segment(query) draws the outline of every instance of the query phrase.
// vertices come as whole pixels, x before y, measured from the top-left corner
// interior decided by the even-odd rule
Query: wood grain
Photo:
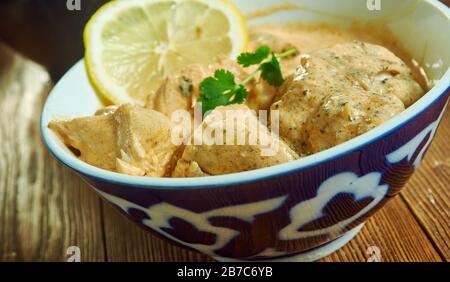
[[[107,203],[105,201],[103,204],[105,219],[104,217],[105,227],[107,256],[109,261],[117,262],[130,261],[138,262],[147,261],[213,261],[209,257],[175,246],[163,240],[152,235],[132,222]]]
[[[446,113],[437,132],[436,137],[421,165],[418,172],[411,179],[401,194],[416,217],[445,261],[450,261],[450,111],[447,109]]]
[[[39,118],[43,102],[50,88],[49,76],[41,67],[14,54],[4,46],[0,45],[0,239],[0,261],[63,261],[67,258],[66,251],[69,246],[80,246],[82,259],[93,261],[105,260],[101,229],[99,198],[93,194],[79,178],[51,157],[41,142],[39,126]]]
[[[365,225],[359,234],[343,248],[322,260],[326,262],[333,262],[337,261],[344,262],[363,262],[368,260],[371,255],[368,251],[369,247],[373,246],[379,248],[381,256],[381,261],[390,262],[431,262],[442,261],[439,255],[409,210],[402,198],[396,197],[374,215]]]

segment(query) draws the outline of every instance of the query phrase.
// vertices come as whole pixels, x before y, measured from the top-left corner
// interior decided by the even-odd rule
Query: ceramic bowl
[[[223,260],[258,260],[267,259],[312,261],[335,251],[356,235],[364,222],[390,199],[398,193],[419,165],[432,141],[448,102],[450,77],[450,9],[437,1],[381,1],[381,10],[368,9],[366,0],[326,0],[290,1],[309,8],[287,10],[253,21],[253,24],[290,21],[329,22],[339,25],[349,24],[350,18],[385,21],[406,50],[414,57],[419,59],[431,79],[436,81],[435,86],[421,99],[402,113],[378,127],[354,139],[322,152],[288,163],[247,172],[203,178],[167,179],[127,176],[103,170],[80,161],[66,149],[47,126],[51,120],[92,115],[100,106],[100,102],[87,78],[83,61],[78,62],[58,83],[48,97],[42,113],[41,128],[44,142],[55,157],[78,174],[105,199],[145,229],[174,243]],[[260,1],[234,1],[246,13],[281,2],[277,0]]]

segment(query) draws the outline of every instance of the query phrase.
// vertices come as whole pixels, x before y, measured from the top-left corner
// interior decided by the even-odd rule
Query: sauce
[[[176,146],[169,137],[174,125],[170,119],[173,112],[183,109],[192,115],[200,93],[200,83],[207,77],[212,76],[217,69],[224,69],[233,73],[237,83],[243,81],[256,67],[243,68],[227,56],[219,56],[214,64],[208,65],[196,64],[187,66],[182,72],[168,76],[161,84],[155,95],[149,95],[145,109],[134,105],[124,105],[102,109],[97,116],[65,121],[55,121],[49,125],[61,138],[68,147],[78,149],[80,159],[98,167],[125,174],[155,177],[197,177],[226,174],[266,167],[294,160],[326,149],[346,141],[374,128],[398,114],[421,97],[428,88],[426,76],[420,66],[397,41],[385,25],[354,21],[350,28],[341,28],[323,23],[316,24],[294,23],[251,26],[249,30],[250,42],[248,49],[252,51],[263,45],[267,45],[278,54],[294,48],[298,50],[297,54],[279,60],[286,81],[280,88],[274,87],[258,77],[251,80],[246,86],[249,94],[244,105],[234,105],[216,108],[194,132],[206,126],[209,117],[211,123],[226,123],[219,114],[231,109],[238,109],[248,115],[249,125],[233,128],[235,135],[254,136],[261,136],[271,144],[278,144],[275,154],[267,156],[260,153],[266,148],[260,144],[213,144],[205,143]],[[265,123],[258,135],[253,131],[261,121],[250,110],[269,110],[271,117],[275,109],[279,114],[279,132],[272,136],[273,122],[268,128]],[[283,4],[246,16],[250,18],[263,16],[282,10],[300,8],[295,4]]]
[[[358,21],[354,20],[351,28],[340,28],[324,23],[315,24],[295,23],[279,24],[259,25],[250,27],[250,49],[254,50],[262,43],[269,43],[264,41],[264,36],[277,38],[279,44],[290,44],[296,47],[302,53],[309,53],[341,43],[351,42],[356,40],[378,45],[385,47],[392,52],[406,63],[413,73],[414,77],[420,84],[425,91],[429,89],[426,75],[421,68],[394,37],[388,27],[383,23],[373,23]],[[295,70],[298,60],[285,60],[281,63],[285,65],[287,69]]]

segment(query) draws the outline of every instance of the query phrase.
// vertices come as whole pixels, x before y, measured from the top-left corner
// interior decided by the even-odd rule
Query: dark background
[[[63,73],[78,60],[83,57],[83,48],[82,33],[84,25],[92,14],[102,5],[109,0],[81,0],[81,11],[71,11],[67,9],[67,0],[0,0],[0,39],[18,51],[46,67],[54,80],[58,80]]]

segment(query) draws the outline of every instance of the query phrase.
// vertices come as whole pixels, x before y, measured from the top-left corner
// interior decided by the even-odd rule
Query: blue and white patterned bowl
[[[106,171],[89,165],[79,160],[68,151],[47,127],[49,121],[60,118],[71,118],[93,114],[98,109],[100,102],[89,82],[85,72],[83,60],[76,64],[55,87],[49,96],[43,110],[41,124],[43,140],[54,156],[77,173],[108,201],[146,229],[175,243],[218,258],[230,260],[271,259],[286,260],[293,256],[298,260],[315,260],[339,248],[356,234],[364,221],[398,193],[418,166],[433,138],[448,102],[450,78],[450,9],[437,1],[382,1],[381,11],[371,11],[367,9],[366,0],[310,0],[297,2],[324,12],[318,13],[296,9],[282,12],[254,21],[258,23],[297,21],[325,21],[343,25],[349,17],[374,20],[383,18],[406,49],[414,57],[419,58],[431,78],[437,81],[435,87],[416,103],[391,120],[365,134],[333,148],[296,161],[258,170],[228,175],[203,178],[173,179],[164,179],[128,176]],[[281,2],[276,0],[260,1],[234,1],[245,13]],[[339,17],[331,17],[326,14],[333,14]]]

